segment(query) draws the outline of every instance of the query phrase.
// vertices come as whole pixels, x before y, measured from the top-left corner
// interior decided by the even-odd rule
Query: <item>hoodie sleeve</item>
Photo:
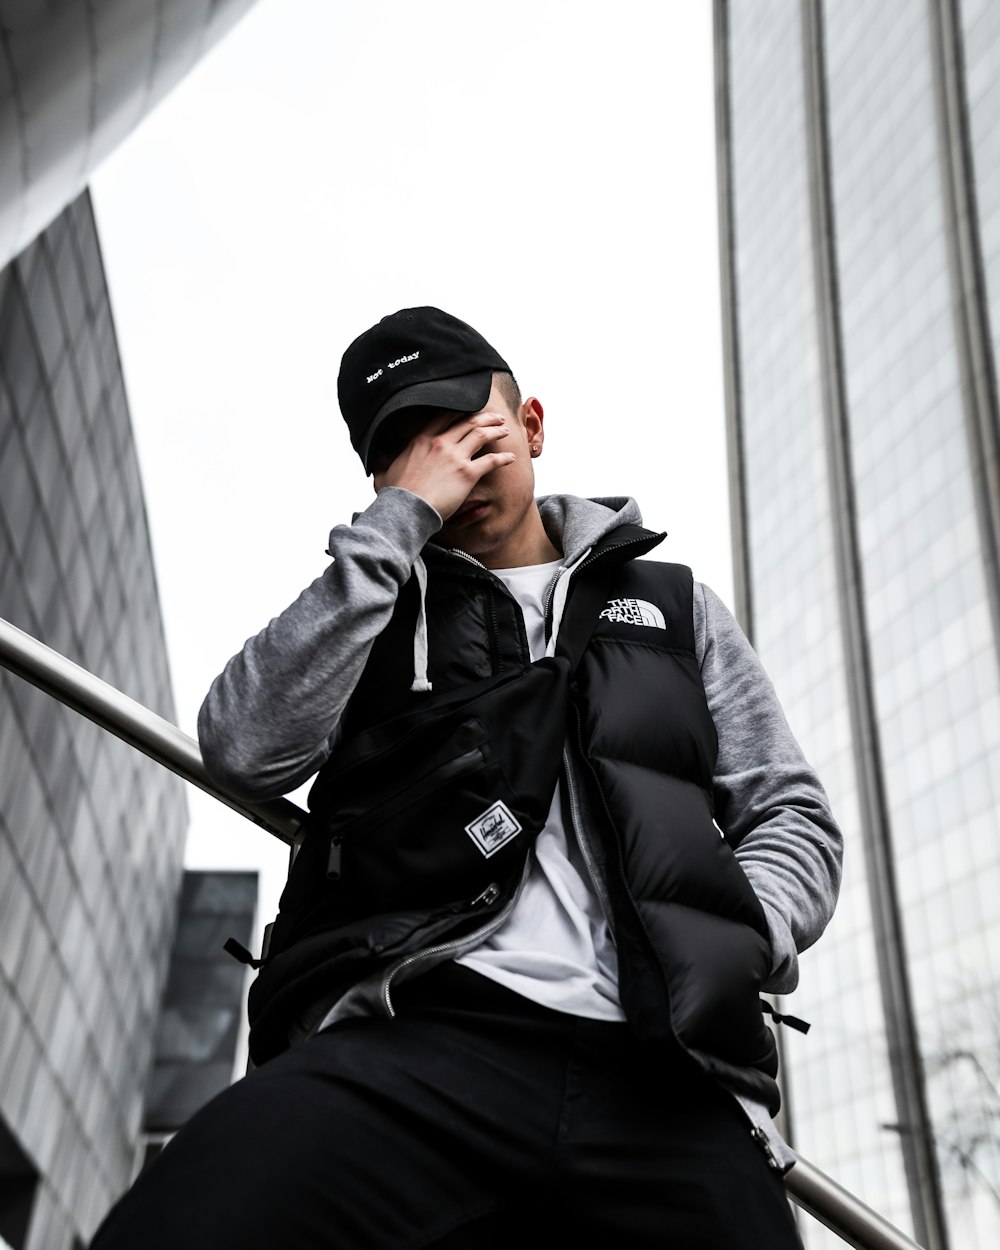
[[[331,532],[328,552],[333,562],[287,609],[247,642],[212,685],[200,709],[197,731],[207,772],[222,787],[240,798],[263,799],[290,792],[317,771],[330,753],[341,714],[361,674],[374,641],[390,619],[400,589],[409,578],[417,555],[442,522],[436,510],[410,491],[386,487],[352,525],[339,525]]]
[[[715,781],[716,819],[731,841],[739,844],[735,855],[755,890],[768,920],[772,949],[772,972],[763,989],[774,994],[793,991],[798,981],[797,954],[818,940],[832,914],[841,881],[842,835],[832,815],[825,791],[792,735],[772,685],[751,646],[728,609],[710,589],[696,582],[694,602],[695,637],[706,694],[719,739]]]

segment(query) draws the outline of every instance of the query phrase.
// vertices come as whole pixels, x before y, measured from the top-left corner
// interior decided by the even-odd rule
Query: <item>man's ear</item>
[[[544,441],[544,433],[543,428],[544,412],[540,401],[534,397],[528,397],[522,404],[521,408],[523,422],[530,447],[538,447],[539,453]]]

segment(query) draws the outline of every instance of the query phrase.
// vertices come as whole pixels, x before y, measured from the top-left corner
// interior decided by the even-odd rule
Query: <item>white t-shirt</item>
[[[617,959],[601,906],[589,882],[588,872],[575,838],[567,836],[562,817],[562,779],[555,791],[547,820],[529,856],[528,871],[517,906],[503,926],[472,951],[460,956],[457,961],[538,1003],[563,1012],[596,1019],[624,1020],[618,996]],[[547,588],[562,564],[558,562],[492,571],[501,578],[522,609],[532,661],[545,654],[543,599]]]

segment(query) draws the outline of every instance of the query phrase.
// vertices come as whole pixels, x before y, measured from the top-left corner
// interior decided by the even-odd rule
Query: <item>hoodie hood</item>
[[[568,495],[548,495],[537,500],[544,527],[552,542],[563,552],[563,566],[569,566],[579,560],[586,550],[593,547],[610,532],[626,524],[642,526],[641,513],[634,499],[625,496],[589,499]]]
[[[598,543],[611,533],[628,526],[637,533],[643,521],[636,501],[626,496],[589,499],[568,495],[551,495],[538,498],[537,503],[545,530],[553,544],[562,552],[562,563],[552,582],[552,625],[547,654],[553,654],[572,575]],[[427,679],[426,572],[422,557],[418,555],[413,566],[421,590],[414,642],[414,679],[411,688],[414,692],[430,692],[431,686]],[[664,535],[639,534],[647,540],[647,547],[655,546]],[[460,552],[441,549],[441,554],[451,558],[464,558]],[[431,559],[435,553],[432,545],[424,549]]]

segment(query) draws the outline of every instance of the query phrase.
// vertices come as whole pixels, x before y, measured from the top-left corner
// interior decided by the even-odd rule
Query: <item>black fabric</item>
[[[375,963],[479,924],[486,914],[501,907],[522,870],[528,847],[543,825],[558,776],[565,734],[569,676],[581,657],[606,591],[599,576],[575,586],[567,604],[565,638],[560,639],[559,656],[520,668],[509,664],[500,676],[447,688],[443,696],[409,695],[401,713],[365,727],[353,717],[346,748],[322,769],[310,793],[311,818],[283,894],[263,973],[253,987],[250,1009],[253,1060],[260,1064],[287,1046],[290,1024],[307,1004],[348,986]],[[497,800],[504,802],[523,828],[494,854],[484,855],[464,827]],[[370,715],[393,706],[364,688]]]
[[[583,574],[572,586],[555,655],[507,672],[438,693],[418,693],[406,711],[352,735],[320,774],[309,796],[308,856],[295,870],[296,881],[307,878],[309,894],[316,890],[323,853],[327,859],[326,915],[340,923],[401,909],[438,906],[476,898],[521,868],[527,848],[543,827],[559,775],[565,738],[570,677],[581,657],[605,599],[604,579]],[[296,933],[283,923],[271,939],[276,952],[293,941]],[[297,910],[290,891],[282,910]]]
[[[309,840],[323,842],[327,849],[328,905],[330,916],[340,921],[422,906],[436,907],[477,897],[494,881],[505,879],[523,863],[527,847],[543,826],[558,775],[564,736],[569,674],[567,661],[553,656],[516,673],[479,683],[443,697],[425,696],[420,707],[353,738],[310,793]],[[274,937],[285,945],[284,929]]]
[[[713,821],[713,779],[718,741],[702,685],[693,636],[693,574],[684,567],[631,558],[655,546],[658,535],[627,525],[606,537],[592,555],[611,566],[608,596],[571,686],[572,706],[567,746],[588,851],[610,904],[618,958],[621,1001],[631,1028],[645,1041],[679,1042],[704,1069],[737,1091],[778,1109],[776,1047],[759,1009],[759,991],[771,965],[767,919],[746,877]],[[250,993],[251,1046],[255,1064],[264,1062],[288,1044],[288,1024],[307,1004],[334,997],[380,967],[386,970],[435,944],[458,940],[487,922],[512,897],[520,869],[496,879],[497,893],[458,904],[383,912],[339,925],[321,902],[310,909],[285,896],[276,932],[295,925],[295,939],[265,964]],[[438,691],[522,667],[528,650],[519,608],[497,578],[470,562],[429,547],[424,551],[428,569],[429,675]],[[398,612],[376,645],[345,717],[345,739],[403,708],[413,698],[394,664],[399,652],[412,653],[414,598],[405,592]],[[312,875],[313,883],[326,873],[320,856]]]
[[[343,1022],[249,1075],[206,1107],[169,1144],[97,1232],[90,1250],[374,1250],[508,1250],[518,1244],[674,1247],[693,1250],[794,1250],[801,1247],[785,1192],[738,1107],[676,1047],[643,1045],[625,1025],[570,1017],[529,1002],[468,970],[449,965],[396,991],[397,1018],[364,1018]]]
[[[727,842],[713,822],[713,780],[718,741],[701,680],[693,633],[693,580],[690,570],[635,561],[618,570],[614,585],[620,612],[600,619],[575,677],[576,749],[594,797],[594,809],[605,814],[618,870],[608,874],[615,912],[633,923],[619,926],[629,939],[619,941],[620,993],[627,1017],[640,1022],[645,1037],[677,1038],[705,1067],[776,1108],[776,1051],[771,1033],[762,1020],[757,997],[771,960],[767,923],[761,905]],[[629,623],[630,604],[648,604],[662,613],[662,628]],[[737,1077],[740,1070],[759,1071],[762,1079]]]
[[[331,1000],[364,976],[446,936],[455,939],[477,927],[505,905],[520,878],[528,846],[525,838],[486,862],[491,871],[456,898],[453,881],[431,882],[436,897],[402,894],[410,882],[405,867],[420,866],[425,820],[402,833],[409,852],[402,862],[379,844],[377,825],[369,824],[371,855],[359,837],[356,848],[339,847],[339,876],[330,876],[331,821],[345,810],[346,798],[340,775],[345,754],[356,759],[357,744],[403,722],[415,712],[419,720],[432,699],[409,690],[410,674],[399,657],[412,655],[412,638],[418,607],[414,577],[404,587],[390,625],[376,643],[343,719],[342,750],[335,753],[319,773],[310,795],[311,816],[282,897],[263,967],[249,994],[251,1055],[258,1066],[284,1049],[303,1012],[320,999]],[[477,564],[428,547],[425,554],[432,573],[428,587],[430,672],[437,701],[466,698],[469,690],[518,677],[531,661],[519,607],[502,583]],[[560,637],[561,673],[578,662],[599,615],[609,568],[624,558],[620,551],[641,554],[663,538],[636,527],[624,527],[607,551],[595,553],[592,565],[573,580]],[[520,755],[529,770],[536,757],[545,767],[544,803],[536,802],[532,824],[545,819],[563,745],[560,721],[545,717],[559,732],[541,747],[539,713],[515,708],[501,722],[503,751]],[[351,788],[359,815],[395,780],[377,775]],[[503,779],[490,759],[483,763],[494,783],[511,781],[518,769]],[[434,763],[422,749],[411,780]],[[437,758],[448,758],[447,742]],[[473,778],[478,790],[484,774]]]

